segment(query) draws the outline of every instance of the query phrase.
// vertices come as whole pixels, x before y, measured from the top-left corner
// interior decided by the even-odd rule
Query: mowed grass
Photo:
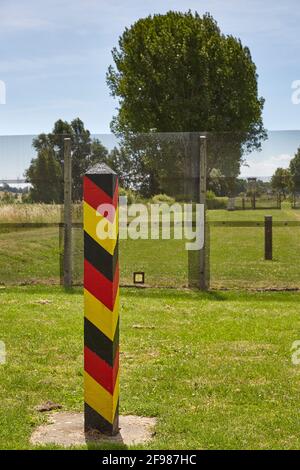
[[[120,410],[122,414],[132,414],[157,417],[156,435],[146,448],[165,449],[300,449],[299,395],[300,367],[292,364],[290,350],[293,342],[299,339],[300,324],[299,305],[300,293],[199,293],[188,291],[160,290],[136,290],[126,289],[121,291],[121,391]],[[7,364],[0,366],[0,449],[31,448],[29,438],[34,429],[47,420],[47,415],[35,411],[35,407],[48,400],[61,404],[64,411],[83,411],[83,298],[81,289],[66,294],[60,287],[32,287],[1,288],[0,340],[5,342],[7,350]]]
[[[264,260],[264,229],[260,227],[211,227],[211,248],[210,252],[211,268],[211,287],[220,288],[275,289],[300,289],[300,227],[273,227],[273,261]]]
[[[59,229],[55,227],[49,227],[34,229],[15,229],[11,230],[5,229],[1,230],[0,224],[0,284],[8,285],[12,285],[25,283],[30,284],[35,283],[58,284],[60,279],[59,244]]]
[[[210,275],[212,288],[282,289],[293,288],[300,288],[300,227],[273,227],[274,257],[272,262],[264,260],[264,229],[260,227],[212,227],[210,234]],[[10,231],[6,228],[1,231],[0,224],[0,283],[5,285],[18,284],[44,283],[59,284],[60,280],[59,257],[59,239],[58,228],[53,227],[16,230]],[[162,287],[186,287],[188,283],[188,253],[185,249],[185,240],[120,240],[121,284],[132,284],[133,271],[145,271],[146,285]],[[271,214],[275,221],[300,221],[300,211],[292,210],[286,202],[282,210],[262,211],[263,210],[230,212],[221,210],[208,211],[208,220],[213,221],[264,221],[264,215]],[[74,234],[74,283],[82,283],[83,249],[82,229],[75,229]]]
[[[208,210],[208,220],[213,221],[264,221],[264,215],[271,215],[274,221],[300,221],[300,211],[296,209],[292,209],[290,202],[282,202],[282,209],[268,209],[246,210],[226,211],[228,210]]]

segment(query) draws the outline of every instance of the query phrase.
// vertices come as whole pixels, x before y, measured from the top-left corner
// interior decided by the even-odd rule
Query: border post
[[[98,164],[86,173],[84,180],[84,387],[85,407],[84,411],[85,431],[95,429],[105,434],[114,435],[119,431],[119,279],[118,244],[118,177],[106,164]]]
[[[265,216],[265,260],[272,260],[273,256],[272,255],[272,216]]]
[[[63,283],[65,288],[72,288],[72,170],[71,147],[71,138],[64,138],[64,255],[63,259],[64,283]]]

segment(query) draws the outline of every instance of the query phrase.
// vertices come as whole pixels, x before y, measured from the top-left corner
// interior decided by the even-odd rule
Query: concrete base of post
[[[136,416],[120,416],[120,429],[118,434],[114,436],[109,436],[102,434],[97,431],[84,432],[84,417],[83,413],[76,413],[61,412],[51,414],[49,418],[49,424],[43,425],[37,428],[31,436],[31,444],[36,445],[45,445],[54,444],[62,447],[79,446],[89,445],[87,444],[108,443],[123,444],[127,446],[142,444],[151,440],[154,434],[154,430],[156,422],[155,418],[142,417]]]

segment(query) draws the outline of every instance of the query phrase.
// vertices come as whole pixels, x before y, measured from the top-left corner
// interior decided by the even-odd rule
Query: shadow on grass
[[[92,451],[107,450],[111,451],[116,450],[128,450],[128,448],[125,444],[119,443],[118,444],[114,443],[115,444],[105,442],[101,443],[97,443],[87,442],[86,445],[78,446],[61,446],[53,444],[41,445],[35,446],[30,449],[35,450],[41,451],[54,450],[68,450],[66,451],[75,450],[87,450]]]
[[[121,289],[121,295],[125,298],[129,297],[134,298],[161,299],[184,300],[198,301],[227,302],[241,302],[243,301],[248,302],[260,300],[266,302],[300,302],[300,291],[288,290],[256,290],[251,291],[243,290],[227,290],[229,291],[213,290],[204,292],[188,289],[181,290],[173,289],[165,289],[151,288],[139,289],[132,287],[134,288],[125,288]]]
[[[294,290],[290,289],[282,290],[271,289],[261,290],[213,290],[202,292],[195,289],[157,288],[149,288],[121,287],[121,295],[124,299],[128,298],[167,299],[173,300],[225,302],[242,301],[248,302],[260,300],[266,302],[300,302],[300,290]],[[62,296],[83,296],[83,287],[75,287],[67,289],[61,286],[33,285],[27,285],[25,286],[0,286],[0,295],[11,294],[20,294],[24,295],[41,294],[56,294]]]

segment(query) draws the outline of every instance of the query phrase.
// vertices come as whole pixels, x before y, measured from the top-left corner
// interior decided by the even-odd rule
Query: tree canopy
[[[256,68],[248,48],[243,46],[239,39],[222,34],[216,22],[210,14],[206,14],[202,17],[191,12],[183,13],[171,11],[163,15],[159,14],[141,19],[125,30],[119,39],[119,45],[112,50],[114,66],[110,66],[107,75],[107,82],[112,95],[119,100],[119,109],[111,124],[112,131],[128,143],[134,134],[139,133],[195,132],[204,131],[213,133],[212,140],[216,141],[209,157],[212,162],[217,161],[211,167],[221,168],[224,173],[227,167],[232,176],[238,174],[244,150],[260,149],[262,140],[267,137],[263,126],[262,115],[264,100],[258,96],[257,77]],[[148,156],[145,167],[148,171],[150,180],[153,174]],[[230,151],[224,154],[224,142]]]
[[[292,192],[300,192],[300,146],[291,162],[290,163],[291,182],[291,186]]]
[[[272,178],[271,182],[272,188],[285,196],[289,193],[291,194],[300,193],[300,147],[290,162],[289,168],[285,169],[281,168],[277,168]]]
[[[164,15],[155,15],[139,20],[130,28],[126,28],[119,40],[119,48],[114,48],[112,52],[115,67],[110,66],[107,76],[107,82],[113,96],[118,98],[120,104],[119,113],[111,125],[114,131],[123,133],[127,130],[133,132],[148,132],[152,130],[159,132],[224,131],[247,132],[249,143],[257,145],[264,136],[262,119],[263,99],[258,97],[256,68],[248,48],[243,46],[240,40],[233,37],[223,35],[213,17],[209,13],[200,18],[199,14],[170,12]]]
[[[277,168],[271,180],[271,185],[272,189],[280,194],[285,198],[288,193],[290,189],[291,175],[289,169]]]
[[[83,122],[78,118],[69,123],[59,119],[55,124],[52,132],[47,134],[43,133],[37,136],[33,141],[33,146],[37,153],[37,157],[33,159],[30,166],[25,174],[27,181],[32,184],[31,197],[33,201],[49,203],[53,202],[58,203],[63,202],[63,173],[64,151],[64,138],[68,136],[71,140],[73,183],[73,200],[81,200],[82,196],[82,177],[88,169],[96,163],[101,162],[106,162],[109,154],[108,150],[103,146],[99,140],[91,138],[91,134],[85,127]]]

